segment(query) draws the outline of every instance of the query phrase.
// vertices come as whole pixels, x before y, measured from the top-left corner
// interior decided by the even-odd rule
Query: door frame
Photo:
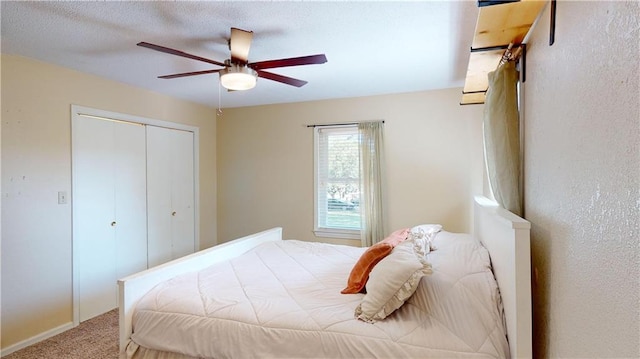
[[[73,224],[75,221],[74,204],[74,194],[75,186],[73,178],[74,148],[74,122],[83,117],[95,118],[104,120],[126,122],[192,132],[194,141],[194,207],[195,215],[194,219],[195,247],[196,252],[200,247],[200,218],[199,195],[199,127],[178,123],[103,110],[71,104],[71,155],[72,171],[71,176],[72,180],[71,195],[72,223],[72,287],[73,325],[77,327],[80,323],[80,313],[79,272],[78,257],[79,251],[78,244],[75,240],[75,227]]]

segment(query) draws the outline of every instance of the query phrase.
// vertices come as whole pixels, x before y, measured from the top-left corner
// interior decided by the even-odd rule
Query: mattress
[[[230,261],[214,265],[201,271],[178,276],[157,286],[144,296],[136,306],[128,352],[135,353],[138,347],[196,358],[440,358],[500,358],[509,356],[498,288],[490,268],[489,254],[481,244],[469,235],[441,231],[432,242],[437,249],[427,254],[427,260],[432,266],[433,273],[422,278],[417,290],[403,306],[382,321],[367,323],[355,318],[353,313],[365,294],[341,294],[351,269],[365,249],[331,244],[288,240],[265,243]]]

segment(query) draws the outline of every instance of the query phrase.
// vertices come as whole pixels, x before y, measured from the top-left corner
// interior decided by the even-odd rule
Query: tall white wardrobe
[[[78,323],[117,307],[117,279],[196,251],[196,153],[195,138],[198,132],[185,126],[73,106],[72,111],[72,172],[74,296],[74,322]]]

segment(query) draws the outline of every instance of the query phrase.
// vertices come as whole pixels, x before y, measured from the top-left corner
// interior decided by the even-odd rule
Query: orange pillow
[[[385,257],[390,254],[393,249],[392,245],[388,243],[380,242],[368,248],[361,256],[352,269],[349,276],[347,287],[340,292],[343,294],[355,294],[361,292],[364,288],[369,276],[369,274],[376,264]]]

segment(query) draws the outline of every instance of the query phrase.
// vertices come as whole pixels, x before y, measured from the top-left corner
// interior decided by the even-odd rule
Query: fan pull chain
[[[217,116],[221,116],[223,113],[222,109],[221,108],[221,92],[222,92],[220,83],[218,80],[218,107],[216,112]]]

